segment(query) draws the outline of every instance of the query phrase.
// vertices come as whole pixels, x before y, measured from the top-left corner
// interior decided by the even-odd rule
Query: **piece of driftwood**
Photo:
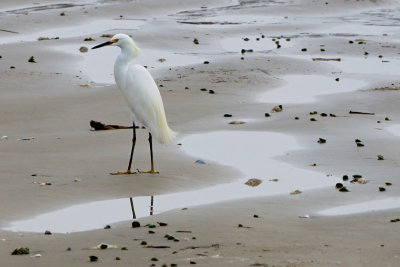
[[[90,126],[96,131],[104,130],[108,130],[125,129],[132,129],[133,126],[129,126],[113,125],[107,125],[97,121],[91,120],[90,122]]]
[[[375,115],[375,113],[365,112],[353,111],[349,111],[349,114],[353,114],[368,115]]]
[[[341,58],[314,58],[311,60],[316,61],[336,61],[340,62],[341,60]]]
[[[213,245],[205,246],[191,246],[179,249],[180,250],[196,249],[203,248],[218,248],[221,246],[218,244],[211,244]]]

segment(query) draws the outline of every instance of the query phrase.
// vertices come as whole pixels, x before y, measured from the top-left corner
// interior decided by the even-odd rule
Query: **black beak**
[[[96,46],[92,47],[92,49],[96,49],[104,46],[110,45],[113,43],[109,41],[108,41],[106,42],[105,42]]]

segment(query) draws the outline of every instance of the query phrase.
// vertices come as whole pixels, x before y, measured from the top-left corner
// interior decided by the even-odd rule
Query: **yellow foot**
[[[123,175],[132,174],[136,174],[136,172],[132,172],[131,170],[126,170],[128,171],[121,171],[110,173],[112,175]]]
[[[143,174],[141,173],[145,173],[158,174],[159,172],[153,169],[148,171],[141,171],[138,169],[137,168],[137,172]]]

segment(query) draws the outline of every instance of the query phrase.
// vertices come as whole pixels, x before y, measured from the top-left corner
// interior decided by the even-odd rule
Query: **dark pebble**
[[[98,261],[98,257],[96,256],[92,256],[94,255],[90,256],[89,255],[90,262],[97,262]]]
[[[85,38],[84,41],[95,41],[93,38],[89,37],[90,38]]]
[[[65,250],[70,251],[73,249],[70,247],[69,247]]]
[[[202,160],[198,159],[200,160],[196,160],[195,163],[200,164],[206,164],[206,162]]]
[[[100,247],[100,249],[107,249],[108,247],[108,245],[106,244],[101,244]]]
[[[338,81],[341,79],[337,78],[334,80],[338,82]]]
[[[260,217],[256,214],[254,214],[253,216],[254,218],[258,218]]]
[[[360,143],[363,142],[359,139],[355,139],[355,143]]]
[[[269,113],[265,113],[264,116],[266,117],[270,117],[270,114]]]
[[[332,117],[336,117],[336,115],[332,113],[330,113],[329,116]]]
[[[387,190],[383,187],[379,187],[379,191],[382,192],[386,191]]]
[[[111,229],[111,226],[109,225],[107,225],[103,228],[106,229]]]
[[[172,264],[169,266],[173,267],[177,267],[178,265],[174,263],[170,263]]]
[[[317,142],[321,144],[322,144],[326,143],[326,139],[322,138],[319,138],[319,140]]]
[[[164,222],[158,222],[159,226],[167,226],[168,224]]]
[[[148,224],[147,226],[150,228],[156,228],[156,225],[154,224]]]
[[[124,247],[121,248],[121,250],[126,251],[128,250],[128,248],[124,246]]]
[[[148,233],[150,234],[154,234],[155,232],[151,230],[149,230]]]
[[[47,235],[52,235],[51,231],[47,230],[46,230],[44,234]]]
[[[394,218],[396,219],[392,219],[389,221],[393,223],[396,222],[400,222],[400,218]]]
[[[232,114],[224,114],[224,117],[232,117]]]
[[[141,241],[141,243],[139,244],[143,245],[147,245],[147,242],[145,241]]]
[[[357,145],[357,147],[364,147],[365,145],[360,142],[356,143]]]
[[[242,224],[238,224],[239,229],[240,228],[244,226]]]
[[[322,52],[326,52],[324,51],[326,50],[321,48],[320,51]]]
[[[116,260],[121,260],[121,258],[117,256],[115,259]]]
[[[351,192],[344,186],[340,188],[339,191],[342,192]]]
[[[342,181],[348,181],[349,178],[348,175],[343,175],[342,179],[344,180]]]
[[[309,114],[311,115],[315,115],[319,113],[316,111],[311,112]]]
[[[28,60],[28,62],[32,63],[36,63],[36,62],[33,56],[31,56]]]
[[[298,120],[299,120],[299,117],[296,117],[293,119]]]
[[[306,52],[307,50],[307,48],[305,48],[301,49],[302,52]]]
[[[198,264],[194,261],[190,261],[190,264]]]
[[[137,221],[133,221],[132,224],[132,228],[136,228],[140,227],[140,223]]]
[[[314,118],[310,118],[310,121],[318,121]]]
[[[352,177],[356,179],[362,178],[362,175],[356,174],[352,175]]]
[[[393,184],[390,182],[386,182],[385,185],[387,186],[391,186]]]
[[[321,113],[320,116],[323,117],[327,117],[327,114],[325,113]]]
[[[391,120],[387,117],[385,117],[385,121],[389,121]]]
[[[215,91],[210,89],[209,92],[209,94],[215,94]]]
[[[207,91],[207,89],[206,88],[202,88],[199,90],[203,91]]]
[[[250,39],[246,37],[247,38],[242,39],[245,41],[249,41]]]
[[[369,53],[368,52],[364,52],[364,55],[368,55]]]
[[[335,187],[338,189],[342,188],[344,185],[341,183],[336,183]]]
[[[197,45],[199,44],[199,43],[198,39],[194,38],[193,43]]]
[[[209,64],[209,61],[204,61],[203,64]]]
[[[158,261],[158,259],[154,257],[150,259],[152,260],[150,261]]]
[[[354,43],[351,39],[349,42],[349,44],[353,44]]]

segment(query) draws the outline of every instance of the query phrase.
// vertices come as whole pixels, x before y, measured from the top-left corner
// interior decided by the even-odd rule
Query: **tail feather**
[[[154,129],[149,129],[152,134],[157,141],[162,144],[166,144],[170,143],[177,137],[178,133],[178,132],[173,131],[168,125],[163,107],[162,109],[157,110],[156,114],[157,120],[156,118],[156,123],[152,128]]]

